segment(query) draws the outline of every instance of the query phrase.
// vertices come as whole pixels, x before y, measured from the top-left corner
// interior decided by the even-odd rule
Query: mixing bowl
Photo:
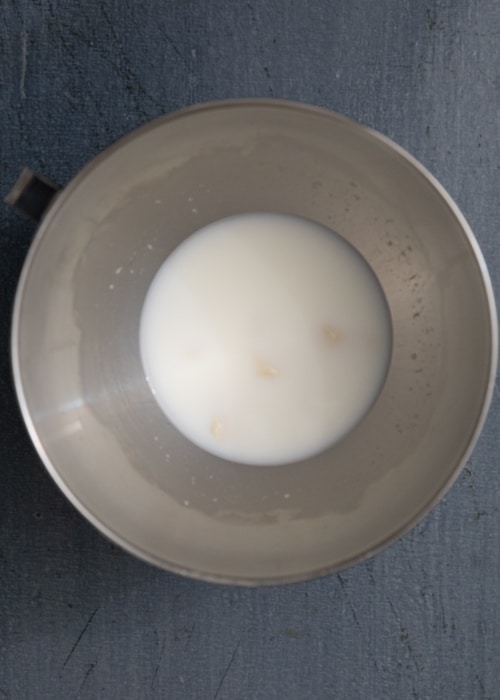
[[[12,334],[12,354],[16,389],[28,431],[49,473],[72,503],[103,533],[130,552],[165,569],[213,581],[254,584],[298,581],[335,571],[368,557],[410,529],[442,497],[465,463],[480,432],[491,397],[496,367],[497,331],[494,301],[485,263],[466,221],[445,191],[418,162],[386,138],[335,113],[291,102],[255,100],[207,104],[162,117],[126,136],[93,160],[55,197],[45,213],[23,269],[16,298]],[[384,387],[371,411],[346,437],[319,456],[297,463],[270,467],[235,464],[212,456],[188,441],[170,423],[159,408],[145,380],[139,352],[139,319],[147,289],[164,259],[185,237],[214,220],[244,212],[280,212],[310,219],[337,231],[363,255],[377,276],[388,300],[393,330],[392,358]]]

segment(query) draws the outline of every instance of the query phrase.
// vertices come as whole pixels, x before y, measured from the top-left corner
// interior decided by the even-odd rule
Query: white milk
[[[222,458],[250,464],[276,464],[299,460],[318,453],[347,433],[365,414],[379,392],[388,367],[392,332],[386,302],[375,276],[360,255],[338,235],[310,221],[279,214],[245,214],[217,221],[189,237],[169,256],[156,275],[147,294],[142,313],[140,331],[140,346],[145,373],[158,403],[172,423],[193,443]]]

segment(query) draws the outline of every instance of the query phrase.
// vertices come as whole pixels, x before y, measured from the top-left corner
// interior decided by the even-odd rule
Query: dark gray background
[[[305,584],[256,590],[216,586],[182,579],[147,566],[115,548],[88,525],[64,499],[42,468],[22,425],[11,384],[8,347],[11,307],[17,278],[35,227],[0,205],[1,354],[0,381],[0,700],[48,699],[289,700],[327,699],[422,700],[497,700],[500,696],[500,473],[498,469],[500,393],[497,389],[489,419],[471,460],[447,497],[420,526],[375,559],[338,575]],[[125,132],[159,114],[199,101],[238,96],[271,96],[297,99],[336,109],[387,134],[418,157],[444,184],[466,215],[485,253],[497,295],[500,290],[499,229],[500,149],[500,3],[496,0],[145,0],[0,0],[0,190],[3,197],[25,163],[64,184],[93,155]]]

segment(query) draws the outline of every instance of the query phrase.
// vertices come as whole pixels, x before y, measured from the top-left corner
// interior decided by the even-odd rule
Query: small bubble
[[[157,199],[154,201],[156,202],[154,203],[158,205],[161,204],[161,199]]]
[[[108,290],[113,290],[114,288],[114,284],[110,284],[108,288],[110,289]]]
[[[183,502],[184,506],[188,507],[190,504],[191,503],[187,500],[184,500]]]
[[[151,244],[147,244],[147,249],[151,251],[152,249],[153,251],[153,245]]]
[[[284,499],[289,499],[291,496],[291,494],[289,493],[284,493],[283,496]]]
[[[196,208],[192,208],[192,213],[196,214],[198,213],[198,209]]]
[[[117,269],[116,267],[115,274],[118,275],[122,272],[123,268],[124,267],[118,267]]]

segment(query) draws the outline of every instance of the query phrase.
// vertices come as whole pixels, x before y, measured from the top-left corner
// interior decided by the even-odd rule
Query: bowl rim
[[[498,320],[493,286],[482,251],[465,217],[452,197],[429,170],[405,149],[380,132],[336,111],[300,101],[270,98],[234,98],[199,103],[161,115],[139,126],[113,142],[86,163],[52,201],[37,229],[24,262],[18,282],[14,301],[11,328],[11,365],[17,399],[28,433],[45,468],[70,503],[103,535],[129,553],[146,562],[167,571],[211,583],[251,586],[267,586],[303,582],[338,572],[367,560],[404,536],[424,519],[443,498],[458,478],[474,449],[484,426],[493,397],[498,359]],[[470,440],[448,478],[427,502],[400,527],[364,551],[345,557],[341,562],[294,574],[260,576],[219,574],[182,566],[153,555],[132,543],[101,521],[99,517],[83,504],[67,485],[45,450],[30,413],[21,375],[18,342],[21,309],[26,285],[37,251],[47,230],[61,206],[98,165],[116,151],[142,135],[167,123],[207,111],[215,111],[241,107],[268,108],[301,111],[340,121],[389,149],[406,162],[431,185],[451,211],[468,241],[480,271],[489,313],[489,328],[491,336],[489,372],[481,409],[476,418],[476,424]]]

